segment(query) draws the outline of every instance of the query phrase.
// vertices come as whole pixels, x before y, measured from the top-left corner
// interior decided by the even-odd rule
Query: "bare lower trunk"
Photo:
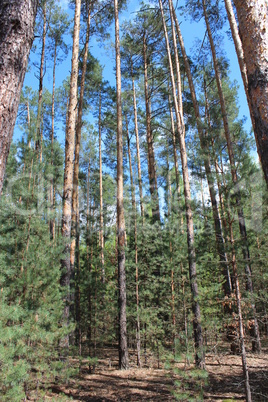
[[[242,251],[245,265],[245,269],[247,284],[247,289],[250,293],[252,312],[255,324],[255,332],[257,349],[260,353],[261,347],[258,324],[256,316],[256,311],[254,299],[251,273],[249,248],[248,244],[246,227],[243,209],[241,203],[241,197],[240,188],[237,175],[234,156],[233,144],[229,128],[228,118],[222,86],[219,68],[217,59],[215,46],[209,22],[208,14],[207,13],[205,0],[202,0],[203,10],[208,34],[212,55],[215,73],[221,108],[225,135],[226,139],[229,159],[231,168],[232,180],[236,190],[235,198],[239,224],[239,229],[242,242]]]
[[[239,31],[243,47],[245,64],[246,64],[248,83],[248,95],[256,142],[259,156],[263,169],[266,182],[268,187],[268,81],[267,77],[268,63],[268,8],[266,0],[233,0],[236,8],[239,25]]]
[[[139,315],[140,317],[139,308],[139,280],[138,257],[137,234],[137,213],[136,208],[135,191],[133,175],[132,164],[129,133],[127,115],[126,117],[126,121],[127,141],[128,147],[129,167],[131,183],[131,188],[132,208],[132,212],[134,220],[134,231],[135,253],[135,270],[136,304],[136,337],[137,359],[137,366],[141,368],[141,359],[140,352],[141,348],[140,341],[140,320]]]
[[[114,0],[115,18],[115,39],[116,61],[116,77],[117,99],[117,221],[118,251],[118,293],[119,315],[119,365],[120,369],[128,369],[129,363],[127,340],[127,328],[126,305],[126,283],[125,260],[125,224],[124,215],[123,192],[123,149],[122,126],[122,114],[121,91],[121,72],[120,51],[119,30],[118,7],[118,1]]]
[[[171,56],[168,36],[163,8],[161,0],[159,0],[159,4],[161,12],[166,43],[167,51],[173,95],[173,97],[179,137],[181,159],[184,188],[184,192],[186,211],[187,235],[189,269],[192,297],[192,308],[194,316],[193,324],[195,344],[196,351],[195,362],[197,367],[204,368],[205,364],[203,348],[203,341],[201,325],[201,317],[200,308],[198,300],[198,291],[196,265],[196,259],[194,243],[194,234],[193,219],[191,205],[191,199],[190,186],[185,139],[183,117],[182,112],[179,108],[180,102],[177,101],[176,87]],[[175,56],[175,61],[177,76],[180,76],[180,68],[178,58],[175,32],[173,30],[173,37]],[[173,27],[172,8],[172,3],[169,1],[171,21]],[[177,78],[177,83],[180,82]],[[181,90],[179,92],[181,95]]]
[[[73,174],[74,161],[75,135],[77,97],[78,62],[79,44],[80,19],[81,5],[81,0],[76,0],[74,26],[73,46],[72,59],[72,64],[70,84],[70,92],[68,108],[68,112],[66,132],[65,151],[64,187],[63,192],[62,234],[62,236],[66,239],[65,256],[61,262],[62,270],[60,284],[64,288],[65,296],[65,302],[63,318],[64,324],[68,326],[69,321],[70,301],[70,282],[71,274],[70,253],[71,231],[72,209]],[[62,342],[62,346],[67,347],[69,346],[69,337],[66,337]]]
[[[0,61],[0,196],[1,196],[4,179],[6,164],[8,156],[14,128],[25,74],[27,66],[28,58],[34,37],[34,26],[38,0],[15,0],[13,1],[1,1],[0,6],[0,52],[1,56]]]

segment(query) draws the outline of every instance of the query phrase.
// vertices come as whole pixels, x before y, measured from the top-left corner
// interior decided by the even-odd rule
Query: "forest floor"
[[[65,401],[112,402],[130,402],[147,401],[160,402],[181,400],[182,401],[233,401],[245,401],[243,375],[240,356],[232,355],[228,352],[208,353],[206,357],[206,367],[208,375],[207,384],[196,374],[192,366],[188,366],[183,362],[176,365],[177,370],[166,367],[162,360],[159,369],[157,361],[152,358],[148,359],[147,366],[140,369],[135,367],[135,353],[130,354],[131,369],[124,371],[118,370],[118,358],[116,349],[103,348],[97,365],[93,373],[89,374],[88,363],[84,359],[79,373],[76,377],[71,379],[68,385],[54,384],[46,395],[45,401]],[[268,401],[268,347],[259,355],[248,353],[248,364],[253,401]],[[73,359],[72,364],[78,366],[78,360]],[[176,399],[174,395],[177,391],[181,398]],[[201,398],[200,390],[203,394]]]

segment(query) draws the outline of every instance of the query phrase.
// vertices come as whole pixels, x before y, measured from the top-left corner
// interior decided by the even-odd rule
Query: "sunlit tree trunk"
[[[261,346],[259,330],[254,299],[250,262],[250,257],[244,213],[241,203],[240,187],[236,170],[232,139],[229,127],[228,118],[225,101],[217,58],[215,46],[211,30],[206,7],[206,1],[202,0],[203,10],[208,34],[212,55],[216,81],[217,85],[220,102],[225,135],[231,169],[232,179],[236,191],[235,196],[239,225],[239,229],[242,240],[242,249],[245,266],[246,279],[247,283],[247,289],[250,293],[252,313],[254,318],[254,328],[256,343],[256,351],[260,352]]]
[[[101,106],[102,102],[101,97],[101,88],[100,86],[99,99],[99,123],[98,121],[99,129],[99,180],[100,202],[100,228],[99,237],[100,253],[101,269],[101,273],[102,281],[104,284],[105,280],[105,276],[104,255],[104,246],[103,225],[103,191],[102,170],[102,138],[101,117]]]
[[[225,251],[224,242],[222,231],[221,221],[219,216],[218,205],[216,197],[215,185],[211,167],[211,163],[209,153],[207,152],[208,146],[206,137],[206,133],[201,122],[199,106],[196,95],[194,84],[188,59],[185,48],[183,39],[180,28],[173,5],[172,6],[172,10],[173,14],[178,38],[184,61],[184,64],[188,80],[194,108],[195,115],[200,142],[205,169],[208,185],[212,207],[215,231],[216,239],[216,246],[225,280],[224,286],[225,294],[228,295],[231,293],[232,286],[231,286],[227,255]]]
[[[184,130],[184,125],[182,111],[180,104],[177,99],[176,88],[168,36],[162,2],[163,1],[159,0],[159,4],[161,12],[167,51],[173,95],[174,106],[175,110],[179,138],[182,169],[184,188],[184,192],[186,211],[187,233],[188,255],[190,280],[191,284],[192,300],[192,308],[194,316],[193,324],[196,353],[195,358],[196,367],[205,368],[205,362],[203,348],[203,340],[201,324],[201,316],[200,307],[198,299],[197,270],[196,272],[196,257],[194,243],[194,232],[192,211],[191,204],[191,199],[190,186],[185,139]],[[178,59],[176,39],[173,31],[173,36],[175,55],[175,61],[177,76],[177,85],[180,81],[178,78],[180,75],[179,59]],[[179,87],[178,96],[181,96],[181,90]],[[173,26],[173,17],[170,22]]]
[[[53,158],[54,158],[54,142],[55,120],[55,81],[56,71],[57,49],[57,44],[55,43],[54,53],[53,70],[53,79],[52,98],[52,102],[51,123],[51,165],[53,169],[54,162]],[[55,199],[54,194],[54,188],[53,171],[51,172],[52,176],[50,180],[50,211],[51,215],[54,215],[55,206],[54,199]],[[54,217],[55,216],[51,217],[49,222],[50,234],[51,239],[55,240],[55,219]]]
[[[41,129],[42,123],[42,109],[43,87],[44,72],[45,54],[45,48],[47,28],[46,11],[46,1],[44,1],[43,6],[42,13],[43,11],[43,22],[42,43],[41,58],[40,62],[39,75],[39,80],[38,103],[37,117],[36,130],[36,134],[35,138],[36,142],[36,148],[38,152],[39,156],[40,162],[42,161],[42,134],[41,136],[42,127]]]
[[[128,369],[129,363],[127,340],[126,295],[126,283],[125,260],[125,224],[124,215],[123,192],[123,148],[122,125],[122,112],[121,89],[121,67],[120,52],[119,29],[118,6],[118,1],[114,0],[115,20],[115,39],[116,61],[116,78],[117,100],[117,229],[118,243],[117,247],[118,253],[118,287],[119,317],[119,365],[120,369]]]
[[[28,61],[28,58],[34,37],[34,26],[38,0],[14,0],[12,1],[1,1],[0,4],[0,101],[0,194],[1,196],[4,179],[6,164],[8,156],[20,100],[20,96]]]
[[[143,48],[144,70],[144,87],[145,95],[146,117],[146,132],[147,136],[148,158],[148,170],[149,176],[150,192],[153,206],[152,209],[153,220],[160,220],[160,214],[159,203],[157,182],[155,157],[154,152],[153,139],[151,127],[151,119],[150,100],[148,82],[148,70],[147,53],[146,36],[144,32],[143,39]]]
[[[75,9],[72,58],[72,63],[70,83],[70,91],[68,107],[68,112],[66,132],[65,149],[64,187],[63,192],[62,232],[62,236],[66,239],[65,255],[61,262],[62,270],[60,284],[64,288],[65,296],[65,302],[63,318],[64,324],[68,325],[69,321],[70,301],[70,289],[71,267],[70,259],[71,233],[72,207],[73,176],[74,162],[75,135],[76,121],[78,74],[79,37],[80,25],[81,0],[76,0]],[[67,337],[62,341],[62,346],[67,347],[69,346],[69,337]]]
[[[143,194],[142,187],[141,165],[140,156],[139,136],[138,125],[137,108],[136,99],[135,80],[134,82],[133,66],[132,57],[131,60],[131,68],[132,84],[133,98],[134,118],[135,126],[136,146],[137,156],[138,172],[139,192],[140,200],[141,216],[144,218]]]
[[[126,124],[127,142],[128,148],[129,166],[131,185],[132,212],[134,220],[134,231],[135,253],[135,280],[136,302],[136,336],[137,358],[137,366],[141,368],[141,355],[140,328],[139,293],[139,280],[138,257],[137,233],[137,213],[136,209],[135,190],[133,174],[132,165],[131,150],[130,145],[130,141],[127,115],[125,116]]]
[[[239,31],[243,47],[245,64],[246,64],[248,83],[248,95],[250,103],[251,115],[253,119],[253,123],[258,152],[261,162],[266,182],[268,187],[268,82],[267,78],[268,62],[268,11],[267,0],[233,0],[236,8],[239,25]]]

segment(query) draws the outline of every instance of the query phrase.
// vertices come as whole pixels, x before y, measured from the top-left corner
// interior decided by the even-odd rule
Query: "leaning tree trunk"
[[[267,76],[268,72],[268,11],[267,0],[233,0],[236,7],[239,26],[239,31],[242,43],[244,53],[244,57],[247,70],[248,86],[248,95],[250,103],[250,108],[252,113],[253,123],[258,152],[261,162],[266,182],[268,187],[268,80]]]
[[[64,177],[63,200],[62,227],[62,235],[66,240],[65,255],[61,262],[62,269],[60,283],[64,289],[65,295],[65,302],[63,316],[64,325],[68,325],[69,321],[70,303],[70,282],[71,274],[70,253],[71,231],[72,207],[73,176],[74,160],[75,136],[76,117],[77,97],[78,66],[79,44],[80,19],[81,7],[81,0],[76,0],[75,11],[73,40],[72,65],[70,83],[70,91],[68,109],[65,146],[65,162]],[[62,347],[69,347],[69,337],[67,336],[62,342]]]
[[[196,265],[196,257],[194,243],[194,231],[191,201],[190,185],[187,159],[187,155],[184,132],[184,127],[182,111],[180,104],[177,99],[176,88],[169,42],[162,2],[163,1],[159,0],[159,4],[161,12],[167,51],[173,95],[173,98],[178,130],[179,138],[182,169],[184,189],[184,193],[186,210],[187,235],[189,270],[192,296],[192,308],[194,316],[193,324],[195,344],[196,352],[195,359],[196,367],[205,368],[205,361],[203,349],[203,340],[201,324],[201,314],[198,299],[198,291]],[[177,51],[176,39],[173,32],[173,36],[175,55],[175,62],[178,77],[180,74],[180,69]],[[173,19],[170,20],[173,26]],[[181,90],[179,92],[181,95]]]
[[[121,69],[120,52],[119,29],[118,6],[118,1],[114,0],[115,18],[115,39],[116,61],[116,77],[117,99],[117,227],[118,245],[117,249],[118,257],[118,293],[119,315],[119,365],[120,369],[128,369],[129,363],[127,340],[126,296],[126,283],[125,260],[125,224],[124,215],[123,192],[123,153],[122,118],[121,84]]]
[[[241,196],[239,183],[235,163],[233,144],[229,127],[228,117],[226,107],[218,63],[215,46],[211,30],[206,7],[206,1],[202,0],[202,4],[209,40],[211,49],[214,68],[221,109],[225,135],[227,144],[227,147],[231,170],[232,180],[236,190],[235,198],[238,217],[239,227],[242,243],[242,251],[245,265],[245,269],[247,285],[247,289],[250,293],[252,313],[254,320],[254,331],[256,351],[260,352],[261,348],[261,344],[255,304],[253,292],[252,276],[251,272],[249,247],[248,244],[246,227],[243,209],[241,203]]]
[[[0,3],[0,94],[0,194],[1,196],[4,179],[6,164],[8,156],[14,128],[25,74],[27,66],[28,58],[34,37],[34,26],[38,1],[36,0],[13,0],[12,2],[8,0],[2,0]]]

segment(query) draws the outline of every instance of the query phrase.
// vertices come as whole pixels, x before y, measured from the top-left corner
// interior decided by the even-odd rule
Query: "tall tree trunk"
[[[131,72],[132,82],[133,100],[134,116],[135,126],[136,146],[137,155],[138,173],[139,191],[140,201],[141,215],[143,219],[144,217],[143,194],[142,187],[141,165],[140,156],[139,136],[138,127],[137,107],[136,100],[135,81],[134,82],[133,66],[132,57],[131,60]]]
[[[252,112],[253,124],[259,157],[262,165],[266,182],[268,187],[268,81],[267,77],[268,63],[268,8],[266,0],[233,0],[236,7],[239,26],[239,31],[242,43],[244,54],[244,58],[247,70],[248,86],[248,95],[250,103],[250,108]]]
[[[79,281],[80,277],[80,252],[79,248],[80,236],[80,227],[79,204],[79,169],[80,147],[82,126],[83,104],[85,80],[87,65],[88,52],[90,32],[91,10],[90,5],[87,5],[88,9],[87,22],[86,39],[83,58],[80,91],[78,106],[78,112],[75,136],[75,153],[73,179],[72,206],[72,235],[70,253],[71,274],[74,278],[75,286],[74,290],[75,294],[75,307],[76,333],[76,342],[79,347],[79,351],[81,355],[81,345],[82,341],[81,337],[80,306],[80,285]]]
[[[168,96],[169,107],[171,123],[172,141],[173,148],[174,162],[175,173],[177,190],[178,198],[180,197],[180,181],[178,163],[177,153],[176,144],[176,139],[175,128],[173,112],[171,98],[170,93]]]
[[[43,22],[42,43],[41,58],[40,62],[39,75],[39,80],[38,103],[37,118],[36,129],[36,133],[35,137],[36,143],[36,148],[38,152],[40,160],[41,162],[42,156],[42,137],[41,133],[42,129],[41,127],[42,123],[42,109],[43,87],[44,70],[45,56],[45,51],[46,33],[47,29],[46,12],[46,1],[44,1],[43,8]]]
[[[72,61],[70,84],[70,91],[68,107],[68,112],[66,132],[65,149],[65,161],[64,178],[63,201],[62,226],[62,235],[66,240],[65,255],[61,262],[62,272],[60,282],[65,292],[65,303],[63,317],[64,324],[68,326],[69,321],[70,301],[70,284],[71,272],[70,253],[71,231],[72,209],[73,174],[74,162],[75,135],[76,119],[78,75],[79,34],[80,26],[81,0],[76,0],[75,7],[73,42]],[[66,337],[62,342],[63,347],[69,347],[69,337]]]
[[[203,340],[201,324],[201,317],[200,308],[198,300],[198,291],[196,265],[196,257],[194,243],[194,234],[193,219],[191,205],[191,199],[190,186],[185,139],[183,118],[182,111],[179,107],[180,102],[177,101],[176,87],[174,75],[168,36],[162,2],[163,1],[159,0],[159,4],[161,12],[163,26],[166,43],[172,88],[174,105],[177,123],[177,127],[179,136],[180,150],[184,188],[184,192],[186,211],[187,235],[189,269],[192,297],[192,308],[194,316],[193,325],[196,353],[195,358],[196,367],[205,368],[205,362],[203,348]],[[177,74],[177,78],[180,74],[179,59],[178,59],[176,39],[173,31],[173,36],[175,55],[175,62]],[[173,17],[171,19],[171,23],[173,26]],[[181,90],[177,93],[181,95]],[[171,5],[170,3],[170,9],[172,10]],[[176,82],[179,82],[178,77]],[[172,16],[172,12],[169,14]]]
[[[124,215],[123,192],[123,149],[122,126],[122,112],[121,89],[121,67],[120,52],[119,29],[118,6],[118,1],[114,0],[115,22],[115,39],[116,61],[116,78],[117,100],[117,225],[118,247],[118,290],[119,318],[119,365],[120,369],[128,369],[129,363],[127,340],[127,328],[126,305],[126,283],[125,260],[125,224]]]
[[[252,124],[255,132],[255,123],[251,105],[248,92],[248,83],[247,70],[244,58],[244,53],[240,36],[231,0],[224,0],[230,27],[235,47],[242,78],[243,83],[246,95],[250,113]]]
[[[102,283],[105,283],[105,276],[104,255],[104,246],[103,225],[103,193],[102,172],[102,136],[101,115],[101,107],[102,103],[101,94],[101,85],[99,91],[99,123],[98,121],[99,129],[99,180],[100,202],[100,228],[99,237],[100,253],[101,269],[101,273]]]
[[[0,52],[1,56],[0,61],[0,196],[1,196],[4,179],[6,164],[8,156],[20,100],[20,96],[27,66],[28,58],[34,37],[34,26],[38,1],[36,0],[15,0],[11,2],[7,0],[0,3]]]
[[[219,68],[217,59],[215,46],[210,26],[209,19],[206,8],[206,1],[202,0],[203,10],[208,34],[212,55],[216,81],[217,85],[220,102],[225,135],[226,139],[229,159],[231,168],[232,180],[236,190],[235,198],[239,224],[239,229],[242,241],[242,251],[245,264],[245,269],[247,284],[247,289],[250,293],[252,313],[254,318],[254,328],[256,343],[256,351],[260,352],[261,348],[259,329],[256,315],[256,311],[253,292],[252,275],[251,277],[250,257],[246,227],[243,209],[241,205],[241,197],[238,179],[236,170],[232,140],[229,128],[228,118],[222,86]]]
[[[49,221],[50,235],[51,239],[55,240],[55,222],[54,213],[55,209],[54,196],[54,174],[53,170],[54,160],[54,148],[53,150],[54,145],[54,141],[55,119],[55,81],[56,71],[57,49],[57,43],[55,42],[54,52],[53,73],[53,78],[52,99],[51,130],[51,158],[52,176],[50,180],[50,212],[51,216]]]
[[[132,163],[129,132],[127,115],[125,115],[126,124],[127,140],[128,148],[129,166],[131,185],[132,212],[134,220],[134,232],[135,254],[135,273],[136,307],[136,337],[137,359],[137,366],[141,368],[141,358],[140,353],[141,349],[140,334],[140,315],[139,308],[140,310],[139,303],[139,280],[138,257],[137,233],[137,213],[136,209],[135,190],[133,175]]]
[[[202,153],[208,185],[212,207],[215,231],[216,239],[216,245],[221,265],[221,267],[225,280],[224,287],[225,295],[230,295],[232,288],[230,280],[230,275],[228,267],[228,258],[225,249],[222,231],[221,221],[219,216],[218,205],[216,197],[215,185],[211,167],[210,157],[207,151],[208,147],[206,136],[207,138],[206,132],[204,131],[200,116],[200,112],[195,90],[194,84],[188,59],[185,48],[183,39],[180,28],[173,5],[172,3],[172,10],[169,11],[173,13],[177,33],[183,58],[193,103],[198,132]]]
[[[147,52],[146,35],[144,32],[143,39],[143,47],[144,69],[144,87],[145,93],[146,115],[146,130],[147,136],[148,158],[148,167],[149,179],[150,191],[152,202],[152,210],[153,220],[160,221],[160,214],[159,203],[157,182],[155,157],[154,153],[153,140],[151,125],[151,120],[150,99],[148,83],[148,71]]]

